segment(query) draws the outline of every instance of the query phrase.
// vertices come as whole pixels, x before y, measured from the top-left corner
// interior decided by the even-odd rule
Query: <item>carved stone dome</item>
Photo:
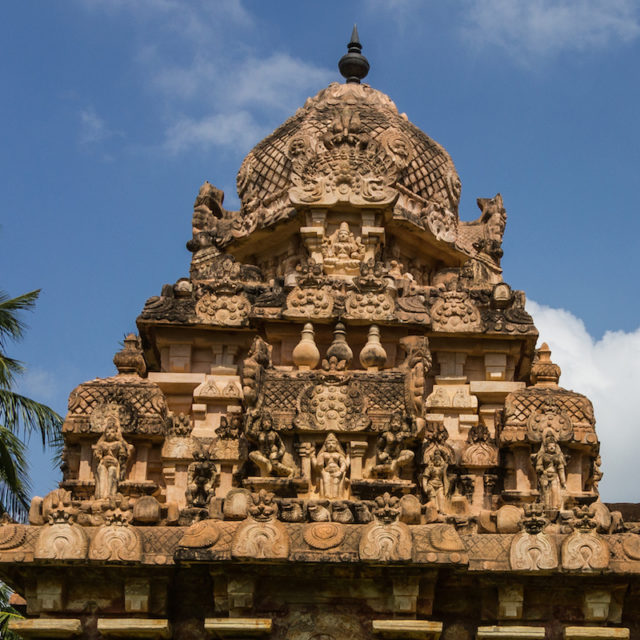
[[[400,192],[421,206],[434,205],[448,210],[457,218],[460,183],[455,167],[448,153],[401,114],[388,96],[364,84],[350,83],[345,84],[333,83],[312,98],[280,127],[257,145],[246,157],[237,176],[238,193],[242,204],[243,226],[253,227],[272,224],[289,216],[295,208],[306,205],[322,206],[347,203],[356,206],[370,206],[393,205]],[[247,218],[259,218],[251,223]]]

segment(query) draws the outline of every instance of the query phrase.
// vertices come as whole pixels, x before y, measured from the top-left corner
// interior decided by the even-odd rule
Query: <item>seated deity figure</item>
[[[323,240],[322,245],[323,262],[328,273],[338,272],[344,270],[358,272],[360,264],[364,258],[365,252],[365,248],[360,239],[355,237],[350,230],[347,222],[342,222],[337,230]]]
[[[127,444],[122,435],[118,418],[116,414],[107,415],[105,430],[96,444],[92,447],[94,460],[96,464],[95,473],[96,484],[94,498],[101,499],[117,496],[119,482],[124,480],[128,461],[134,449],[133,445]]]
[[[411,450],[403,448],[406,440],[411,434],[407,426],[400,413],[396,412],[391,417],[388,429],[380,433],[376,444],[377,454],[377,464],[374,468],[374,474],[379,477],[398,478],[400,468],[410,464],[414,458],[414,454]]]
[[[275,476],[280,477],[289,477],[293,476],[295,469],[284,462],[286,451],[284,444],[280,436],[274,428],[273,417],[268,413],[264,413],[262,418],[254,422],[247,435],[257,446],[257,450],[250,452],[249,457],[259,469],[261,477]]]
[[[439,513],[446,513],[446,506],[447,496],[450,488],[449,479],[447,474],[448,466],[447,458],[439,447],[434,447],[424,461],[425,465],[421,478],[422,489],[428,503],[433,501]]]
[[[318,490],[321,497],[328,498],[339,498],[343,497],[346,487],[346,474],[350,464],[349,458],[345,453],[337,438],[333,433],[329,433],[326,438],[325,441],[317,455],[314,453],[311,454],[311,463],[314,470],[319,476]]]
[[[563,491],[566,487],[566,459],[557,442],[555,432],[548,428],[544,433],[541,445],[537,453],[531,456],[538,478],[542,502],[547,509],[562,509],[564,505]]]

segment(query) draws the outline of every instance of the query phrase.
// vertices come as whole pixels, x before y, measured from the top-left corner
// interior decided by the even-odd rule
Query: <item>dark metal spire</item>
[[[348,45],[348,53],[343,56],[338,63],[339,71],[346,79],[347,83],[359,83],[368,73],[370,66],[366,57],[361,54],[362,46],[359,40],[357,27],[354,23],[351,39]]]

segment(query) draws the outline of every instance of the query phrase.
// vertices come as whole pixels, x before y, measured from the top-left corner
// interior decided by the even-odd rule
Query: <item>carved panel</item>
[[[207,293],[196,303],[196,312],[199,318],[205,322],[225,326],[241,326],[247,323],[251,309],[251,305],[245,294],[225,295],[217,295],[213,293]]]
[[[130,527],[125,525],[109,525],[100,527],[91,543],[89,551],[89,558],[93,560],[109,561],[114,562],[139,562],[142,558],[142,542],[140,536],[134,527]]]
[[[359,546],[359,556],[361,560],[374,560],[383,562],[398,561],[406,561],[411,559],[412,551],[412,539],[408,526],[400,522],[385,524],[374,522],[364,527]]]
[[[76,524],[54,524],[42,526],[35,545],[34,554],[34,559],[67,560],[80,560],[86,558],[89,545],[87,535],[81,526]]]
[[[566,569],[587,571],[604,569],[608,567],[610,556],[608,544],[602,537],[592,532],[581,531],[577,530],[568,536],[564,541],[562,545],[562,567]]]
[[[512,541],[509,556],[511,568],[515,570],[532,571],[555,569],[558,565],[558,556],[556,546],[551,538],[543,533],[531,534],[524,531],[514,536]]]
[[[289,552],[289,537],[286,527],[277,521],[273,520],[268,522],[261,522],[251,521],[243,523],[236,532],[232,545],[231,553],[234,558],[266,559],[287,559]]]
[[[328,318],[332,316],[334,304],[334,299],[330,292],[327,288],[307,288],[295,287],[287,296],[284,316],[288,318],[294,318],[317,319]]]
[[[480,331],[482,327],[479,311],[473,303],[466,292],[460,291],[443,291],[431,308],[432,328],[437,331],[448,332],[473,332]]]

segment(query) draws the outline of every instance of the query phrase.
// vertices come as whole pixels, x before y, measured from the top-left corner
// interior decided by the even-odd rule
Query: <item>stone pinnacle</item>
[[[348,52],[340,60],[338,64],[339,70],[348,83],[359,83],[368,73],[370,66],[366,57],[361,54],[362,46],[359,40],[357,26],[354,24],[350,42],[348,44]]]

